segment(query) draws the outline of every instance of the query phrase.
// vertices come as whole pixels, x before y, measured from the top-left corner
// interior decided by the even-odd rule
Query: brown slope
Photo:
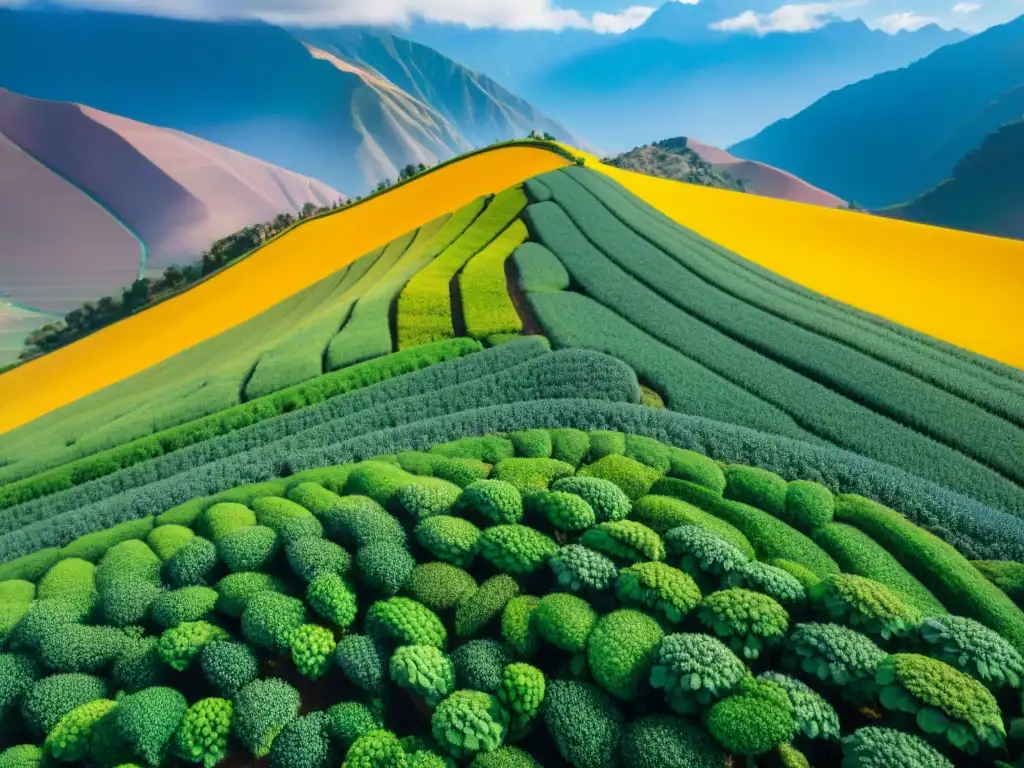
[[[193,260],[217,238],[285,212],[296,212],[306,201],[321,206],[341,196],[331,187],[242,154],[186,134],[141,123],[76,104],[31,99],[0,89],[0,133],[99,201],[147,244],[149,255],[148,268],[163,268],[171,263]]]

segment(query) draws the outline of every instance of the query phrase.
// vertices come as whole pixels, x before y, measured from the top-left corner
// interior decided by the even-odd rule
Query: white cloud
[[[67,6],[150,14],[183,18],[218,19],[262,19],[272,23],[301,25],[354,24],[382,25],[407,23],[415,19],[462,24],[472,28],[493,27],[517,30],[530,29],[558,30],[567,28],[588,29],[604,33],[620,33],[640,25],[654,12],[655,7],[631,6],[617,14],[597,13],[590,15],[556,5],[555,0],[56,0]],[[23,4],[29,0],[0,0],[0,6]]]
[[[902,31],[915,31],[929,24],[937,23],[937,19],[920,15],[915,12],[909,11],[904,11],[888,15],[878,20],[877,27],[888,33],[893,34]]]
[[[959,2],[952,7],[953,13],[969,14],[981,9],[982,5],[980,3],[964,2]]]
[[[844,1],[803,4],[792,4],[784,5],[767,14],[760,14],[750,10],[744,12],[735,17],[710,24],[712,30],[732,32],[741,31],[764,35],[775,32],[794,33],[806,32],[819,29],[837,18],[835,11],[847,7],[864,4],[859,0]]]

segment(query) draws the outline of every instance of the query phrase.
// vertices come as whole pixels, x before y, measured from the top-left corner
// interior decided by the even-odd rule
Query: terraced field
[[[675,221],[674,203],[653,207],[609,176],[552,154],[555,159],[518,178],[485,177],[446,211],[443,199],[388,221],[385,237],[348,229],[363,219],[320,219],[321,234],[366,245],[353,259],[295,230],[198,289],[229,281],[236,268],[275,280],[267,253],[287,254],[308,283],[203,333],[142,371],[120,366],[121,379],[0,436],[0,768],[69,762],[89,766],[268,765],[272,768],[523,768],[564,765],[582,768],[1006,766],[1024,760],[1024,372],[793,283]],[[382,209],[431,194],[436,173],[375,198]],[[192,306],[191,290],[163,306]],[[150,310],[124,324],[148,328]]]

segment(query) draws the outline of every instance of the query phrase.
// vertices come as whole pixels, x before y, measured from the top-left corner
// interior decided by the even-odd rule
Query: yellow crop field
[[[567,160],[550,150],[527,146],[507,146],[469,156],[351,208],[304,224],[219,274],[176,297],[0,376],[0,434],[143,370],[179,352],[234,327],[331,274],[358,257],[482,195],[506,189],[536,175],[567,165]]]
[[[1024,243],[867,215],[659,179],[601,164],[595,157],[573,150],[586,157],[588,167],[601,171],[679,223],[758,264],[822,294],[958,346],[1024,369]]]

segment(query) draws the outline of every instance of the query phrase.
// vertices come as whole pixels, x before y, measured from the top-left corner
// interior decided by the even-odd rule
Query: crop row
[[[548,249],[536,243],[528,242],[517,248],[513,256],[518,273],[518,283],[521,290],[526,293],[555,292],[568,290],[570,286],[569,276],[564,266]]]
[[[386,403],[318,426],[224,459],[184,469],[176,475],[139,486],[94,503],[38,521],[0,537],[0,559],[5,560],[131,519],[153,514],[197,495],[208,495],[234,486],[269,479],[306,469],[340,462],[322,458],[336,454],[355,436],[369,434],[398,425],[438,417],[487,404],[571,397],[583,387],[591,397],[638,403],[640,390],[633,372],[621,362],[598,353],[581,350],[570,350],[546,355],[513,368],[466,383]]]
[[[334,370],[391,352],[394,347],[390,318],[393,305],[405,284],[449,245],[469,226],[483,208],[484,202],[482,198],[464,207],[451,216],[445,216],[421,228],[417,239],[398,263],[382,277],[367,288],[358,299],[351,318],[328,345],[325,358],[325,370]]]
[[[724,278],[717,259],[709,264],[699,247],[665,238],[672,251],[663,250],[644,238],[646,228],[635,231],[626,226],[592,194],[564,171],[543,175],[555,201],[597,249],[653,291],[687,313],[760,354],[860,404],[947,445],[1018,482],[1024,479],[1024,430],[978,406],[888,364],[750,304],[750,296],[760,293],[760,285],[744,291],[740,298],[715,284]]]
[[[160,456],[166,455],[284,414],[297,411],[349,392],[445,361],[479,351],[479,344],[466,339],[456,339],[410,349],[339,371],[253,401],[232,407],[198,420],[174,427],[0,488],[0,509],[15,506],[71,488]],[[5,529],[7,516],[0,515],[0,529]]]
[[[527,239],[528,233],[524,224],[517,220],[492,242],[471,259],[458,276],[462,307],[467,334],[481,341],[496,336],[520,333],[524,327],[509,294],[505,269],[505,264],[515,250]]]
[[[483,249],[515,220],[527,203],[521,188],[515,187],[498,194],[470,227],[430,264],[409,281],[399,296],[397,332],[399,349],[448,338],[455,335],[450,285],[453,279],[469,260]]]
[[[593,298],[659,340],[790,415],[801,428],[832,443],[920,475],[993,506],[1024,514],[1024,494],[1018,486],[959,452],[918,433],[765,356],[680,309],[626,270],[639,268],[640,259],[631,254],[625,266],[618,265],[592,244],[561,207],[552,202],[530,205],[525,215],[533,234],[559,257],[576,282]],[[658,285],[672,283],[664,273]],[[626,260],[624,253],[615,258]]]
[[[1011,419],[1019,424],[1024,423],[1024,409],[1019,403],[1024,391],[1024,379],[1012,368],[835,301],[766,269],[679,225],[664,214],[629,192],[607,175],[569,167],[564,174],[577,181],[598,198],[624,223],[669,254],[697,268],[702,264],[715,267],[710,271],[701,273],[702,277],[742,299],[810,330],[841,342]]]

